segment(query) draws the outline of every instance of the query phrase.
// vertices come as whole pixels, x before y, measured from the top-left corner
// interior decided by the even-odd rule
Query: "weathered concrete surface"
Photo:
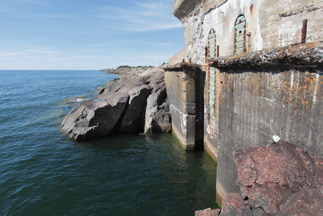
[[[202,3],[204,15],[210,12],[212,10],[220,6],[228,1],[229,0],[203,0],[203,4],[201,0],[174,0],[173,5],[173,13],[176,17],[180,19],[185,18],[185,17],[190,15],[190,14],[198,5]]]
[[[322,91],[321,87],[322,61],[322,33],[323,5],[320,0],[295,0],[291,1],[269,0],[175,0],[173,13],[183,23],[186,49],[177,56],[183,56],[195,63],[202,65],[207,73],[205,84],[205,128],[204,145],[209,154],[218,161],[217,178],[217,191],[219,200],[231,192],[236,192],[237,188],[234,183],[237,176],[232,156],[232,151],[245,147],[251,147],[263,143],[270,143],[274,135],[278,135],[283,139],[293,143],[318,156],[322,156],[321,127],[321,111]],[[241,28],[241,32],[234,27],[240,25],[236,21],[242,14],[245,19],[245,28]],[[244,45],[242,54],[232,56],[240,42]],[[207,55],[210,51],[211,46],[215,56],[221,57],[207,60]],[[216,33],[209,42],[208,37],[211,31]],[[237,43],[236,38],[242,39]]]
[[[321,215],[322,197],[321,193],[323,182],[323,160],[291,144],[280,141],[266,147],[262,146],[240,150],[233,153],[238,174],[237,183],[241,192],[229,194],[223,201],[220,214],[215,215],[225,216],[232,215],[236,216],[257,215],[261,216],[266,215],[276,215],[280,216],[287,215],[305,215],[314,216]],[[204,212],[217,212],[209,209]]]
[[[187,16],[189,14],[195,9],[196,5],[200,3],[200,0],[174,0],[173,5],[173,14],[180,19],[183,17]]]
[[[276,135],[320,157],[323,155],[321,138],[322,134],[321,103],[322,99],[321,78],[322,69],[321,52],[321,43],[310,43],[255,52],[233,56],[212,59],[212,65],[217,67],[214,83],[210,83],[209,74],[206,81],[208,90],[212,84],[215,90],[214,105],[215,113],[211,114],[216,118],[210,121],[209,91],[205,91],[205,104],[206,108],[205,145],[211,154],[216,154],[218,160],[217,177],[217,191],[219,201],[229,193],[238,191],[234,181],[237,176],[233,163],[232,152],[241,148],[256,146],[260,143],[272,143],[272,137]]]
[[[276,68],[280,69],[285,68],[298,68],[304,70],[323,69],[322,55],[323,49],[323,42],[314,42],[312,43],[300,44],[296,44],[291,46],[269,49],[236,55],[231,56],[227,57],[220,57],[212,58],[208,59],[211,67],[214,67],[222,69],[232,69],[236,68],[243,69],[254,69],[258,70],[261,68]]]
[[[203,148],[203,98],[204,83],[203,74],[199,67],[200,66],[183,63],[165,69],[165,79],[168,98],[170,106],[170,110],[172,117],[172,129],[174,134],[186,150],[191,150],[201,148]]]
[[[322,10],[323,6],[321,0],[295,0],[291,1],[269,0],[191,0],[187,1],[179,0],[175,0],[173,12],[175,16],[179,18],[183,24],[184,30],[186,49],[187,47],[186,59],[192,59],[192,63],[204,64],[205,60],[204,55],[204,49],[207,47],[208,35],[211,29],[216,30],[216,43],[219,47],[219,56],[226,56],[234,54],[234,37],[235,33],[234,24],[238,16],[242,14],[245,16],[247,25],[245,34],[246,48],[246,52],[250,52],[259,50],[291,45],[301,42],[303,20],[307,19],[307,27],[306,42],[322,41],[322,29],[321,27],[323,16]]]
[[[84,101],[77,105],[67,114],[62,123],[61,129],[64,133],[68,134],[71,139],[77,140],[81,140],[90,138],[107,136],[112,133],[140,133],[144,132],[144,128],[151,128],[150,133],[166,132],[171,131],[171,120],[168,108],[166,92],[159,94],[154,98],[154,94],[165,87],[164,78],[164,72],[162,68],[135,68],[126,70],[121,72],[124,74],[112,81],[108,82],[101,94],[92,100]],[[150,117],[150,121],[145,120],[146,115]],[[147,109],[147,104],[152,106]],[[153,111],[151,108],[157,108]],[[155,99],[158,101],[153,101]]]

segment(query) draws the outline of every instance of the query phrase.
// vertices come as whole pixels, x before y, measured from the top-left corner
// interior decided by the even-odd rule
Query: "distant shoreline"
[[[140,69],[139,70],[145,69],[152,68],[151,66],[143,67],[140,66],[136,67],[121,67],[113,69],[102,69],[98,71],[103,72],[110,74],[120,75],[125,74],[131,71],[132,71]]]

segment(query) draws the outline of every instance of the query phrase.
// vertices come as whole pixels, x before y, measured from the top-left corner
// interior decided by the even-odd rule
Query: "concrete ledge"
[[[204,147],[206,151],[210,156],[217,164],[218,161],[218,155],[217,150],[213,147],[215,146],[211,145],[204,137]]]
[[[193,151],[194,149],[194,145],[187,144],[183,144],[185,143],[181,140],[183,140],[180,136],[180,134],[176,128],[173,128],[172,133],[174,137],[175,137],[182,148],[187,151]]]
[[[206,14],[215,9],[216,8],[220,7],[228,1],[229,0],[204,0],[203,2],[203,6],[204,14]]]
[[[168,72],[176,72],[184,70],[182,69],[190,70],[194,70],[199,71],[199,72],[203,70],[203,66],[199,64],[189,63],[181,62],[183,63],[179,63],[174,65],[167,66],[167,67],[163,69]]]
[[[197,8],[197,5],[202,5],[203,10],[203,14],[207,14],[208,13],[214,9],[221,6],[227,2],[229,1],[227,0],[181,0],[174,0],[173,5],[173,13],[177,18],[181,19],[191,14],[192,11]]]
[[[179,19],[181,19],[185,17],[191,13],[196,7],[200,2],[201,4],[201,0],[174,0],[173,5],[173,14]]]
[[[217,180],[216,185],[216,200],[221,206],[222,204],[223,199],[229,194],[229,192],[228,194],[222,186]]]
[[[172,116],[172,131],[173,133],[181,144],[184,149],[188,151],[193,151],[195,147],[195,135],[194,131],[195,125],[196,118],[195,120],[195,115],[189,115],[182,112],[174,107],[171,103],[170,107],[170,111]]]
[[[322,58],[323,48],[322,42],[317,42],[313,43],[299,44],[289,46],[272,49],[269,49],[236,55],[224,57],[220,57],[208,59],[210,63],[210,66],[218,68],[237,68],[246,69],[273,68],[277,67],[282,68],[300,68],[314,71],[314,70],[323,68]]]
[[[204,80],[202,72],[200,69],[201,66],[196,64],[182,63],[172,66],[165,67],[165,79],[167,94],[172,121],[173,134],[177,137],[179,141],[185,149],[189,151],[203,148],[203,109],[202,111],[203,103]]]

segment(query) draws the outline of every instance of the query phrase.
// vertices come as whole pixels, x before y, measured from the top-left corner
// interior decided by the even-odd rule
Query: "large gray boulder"
[[[145,133],[152,133],[171,132],[171,117],[167,97],[164,73],[154,73],[149,80],[150,85],[152,88],[152,92],[148,98],[147,103],[145,119]]]
[[[148,97],[147,102],[145,121],[145,133],[154,133],[167,132],[171,132],[171,116],[169,110],[169,105],[167,100],[166,87],[164,84],[161,88],[157,89]]]
[[[145,131],[151,133],[163,132],[167,132],[171,131],[171,121],[167,99],[164,78],[164,72],[162,68],[137,68],[135,69],[129,69],[129,71],[112,81],[108,82],[106,86],[97,97],[91,100],[84,101],[77,105],[67,114],[62,123],[61,129],[64,133],[68,134],[71,139],[80,140],[97,137],[103,137],[113,133],[143,133],[145,126],[149,129]]]
[[[122,121],[122,123],[119,130],[120,133],[142,133],[144,130],[144,124],[145,110],[147,102],[147,98],[151,92],[151,87],[147,85],[142,85],[144,86],[140,86],[133,89],[129,92],[130,97],[127,111]]]
[[[65,117],[61,125],[61,129],[64,133],[68,134],[71,139],[76,140],[81,140],[96,137],[100,137],[107,136],[115,127],[118,121],[122,115],[128,103],[129,96],[126,95],[111,97],[110,100],[101,100],[97,99],[85,101],[81,103],[76,105]]]

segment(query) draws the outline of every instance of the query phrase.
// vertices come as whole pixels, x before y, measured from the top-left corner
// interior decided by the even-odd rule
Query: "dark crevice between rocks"
[[[157,99],[157,106],[159,107],[167,100],[167,96],[166,87],[164,89],[163,88],[161,92],[158,96]]]
[[[109,135],[115,135],[119,133],[119,130],[122,124],[123,120],[125,117],[128,110],[129,106],[130,97],[128,95],[128,97],[124,110],[121,115],[119,119],[112,130],[110,131]]]
[[[160,127],[156,121],[157,120],[152,120],[152,123],[151,123],[153,131],[156,132],[161,133],[162,132],[162,128]]]

